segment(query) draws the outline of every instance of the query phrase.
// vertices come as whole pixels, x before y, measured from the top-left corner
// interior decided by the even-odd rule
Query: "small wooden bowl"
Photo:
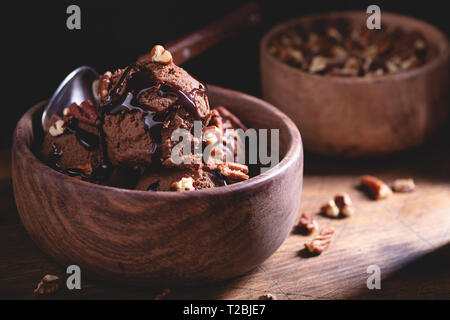
[[[371,78],[325,76],[310,74],[285,64],[268,52],[268,44],[270,39],[285,28],[297,25],[309,26],[318,19],[330,19],[343,18],[356,22],[364,23],[368,16],[362,12],[338,12],[309,16],[289,21],[276,26],[263,37],[260,47],[261,72],[263,97],[291,117],[300,129],[306,149],[317,153],[334,156],[355,157],[385,154],[420,145],[443,125],[448,115],[449,79],[449,44],[445,35],[428,23],[405,16],[383,12],[381,19],[388,26],[398,26],[408,30],[419,30],[437,50],[436,56],[423,66],[406,72]]]
[[[21,219],[28,233],[42,250],[64,265],[78,264],[82,271],[100,278],[136,284],[186,284],[224,280],[245,273],[261,263],[276,251],[288,235],[294,223],[300,203],[303,167],[303,154],[301,138],[297,128],[287,116],[266,102],[241,93],[209,85],[209,97],[212,105],[224,105],[239,116],[250,128],[280,128],[280,163],[264,173],[243,182],[224,187],[187,193],[134,191],[98,185],[78,180],[55,171],[39,160],[32,151],[36,139],[42,132],[39,121],[45,101],[33,107],[20,119],[15,131],[12,158],[12,173],[15,199]]]

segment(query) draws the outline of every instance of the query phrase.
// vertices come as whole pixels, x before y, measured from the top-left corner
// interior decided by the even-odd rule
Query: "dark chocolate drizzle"
[[[160,183],[159,179],[158,181],[157,181],[153,183],[148,186],[147,191],[157,191],[159,187]]]
[[[213,170],[209,172],[211,179],[214,182],[215,186],[226,186],[227,184],[226,178],[224,177],[220,171],[216,170]]]
[[[152,118],[156,115],[146,109],[139,102],[141,95],[147,91],[152,89],[156,89],[160,97],[176,97],[177,99],[173,105],[184,107],[196,120],[201,119],[201,115],[196,105],[195,98],[197,94],[206,94],[206,89],[204,85],[200,84],[199,88],[195,88],[191,91],[187,92],[178,85],[158,80],[149,69],[135,70],[136,66],[134,64],[127,67],[119,80],[112,90],[108,99],[101,109],[101,115],[110,114],[116,114],[123,110],[144,112],[146,115],[145,122],[149,129],[155,124],[160,123]]]
[[[75,135],[79,143],[85,148],[90,151],[95,150],[99,145],[99,137],[96,135],[87,131],[80,129],[78,123],[78,119],[74,117],[72,117],[68,122],[66,125],[68,133],[76,134]]]
[[[59,166],[58,164],[59,160],[63,154],[64,153],[62,149],[60,151],[58,148],[56,144],[54,142],[52,145],[53,152],[49,154],[49,161],[51,166],[57,170],[59,170]]]

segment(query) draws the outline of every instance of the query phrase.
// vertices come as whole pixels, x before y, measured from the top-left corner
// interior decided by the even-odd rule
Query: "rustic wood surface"
[[[310,257],[301,250],[308,237],[292,234],[274,255],[254,270],[236,279],[205,287],[172,288],[171,299],[255,299],[260,295],[267,292],[274,294],[280,299],[346,299],[350,298],[373,299],[425,298],[430,299],[450,299],[450,161],[449,134],[445,134],[424,148],[393,157],[361,161],[350,161],[327,159],[309,154],[305,155],[305,175],[302,202],[299,212],[315,213],[320,205],[339,191],[349,191],[358,211],[353,217],[335,220],[314,214],[321,226],[332,225],[337,229],[334,241],[326,252],[320,256]],[[10,153],[6,150],[0,153],[0,298],[26,299],[43,299],[48,298],[34,295],[33,290],[41,278],[47,273],[56,274],[64,272],[66,268],[55,263],[43,254],[28,237],[17,214],[12,193],[10,170]],[[81,298],[86,299],[152,299],[164,288],[139,288],[114,285],[83,277],[81,291],[60,290],[50,297],[61,299]],[[354,187],[358,176],[365,173],[375,174],[389,182],[398,177],[413,177],[417,185],[416,191],[409,194],[394,194],[390,199],[382,201],[370,200]],[[381,268],[381,290],[368,290],[366,286],[367,277],[366,268],[374,263]]]

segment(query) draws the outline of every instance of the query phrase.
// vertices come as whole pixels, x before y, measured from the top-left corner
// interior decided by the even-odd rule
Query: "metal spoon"
[[[44,130],[48,130],[51,124],[50,122],[53,115],[63,116],[63,110],[75,101],[78,105],[89,98],[94,104],[99,102],[97,96],[94,92],[96,83],[98,83],[99,75],[93,68],[86,66],[82,66],[71,72],[62,82],[56,90],[43,112],[41,121]]]
[[[261,23],[261,11],[259,5],[251,2],[241,7],[235,11],[205,27],[187,36],[174,41],[167,44],[166,49],[171,52],[176,64],[181,64],[223,40],[232,36],[246,28],[257,26]],[[93,68],[87,66],[83,66],[74,70],[64,79],[55,92],[43,112],[41,121],[44,131],[47,131],[51,124],[51,119],[53,115],[63,116],[63,110],[71,104],[75,102],[79,104],[88,99],[94,104],[98,104],[96,85],[100,76]],[[148,54],[139,57],[139,60],[145,60],[150,58]]]

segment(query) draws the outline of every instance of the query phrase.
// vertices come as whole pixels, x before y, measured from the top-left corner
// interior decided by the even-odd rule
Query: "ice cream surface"
[[[95,106],[91,101],[85,101],[79,105],[75,103],[65,109],[63,118],[55,118],[50,129],[45,135],[41,150],[42,157],[52,167],[66,174],[94,182],[116,186],[135,186],[135,189],[153,191],[183,191],[204,189],[221,186],[243,180],[248,179],[248,170],[245,165],[234,163],[205,162],[179,163],[172,158],[174,149],[178,142],[172,139],[173,132],[183,128],[193,142],[197,140],[192,134],[195,122],[201,126],[202,132],[215,132],[224,142],[232,140],[233,151],[222,146],[213,150],[221,155],[232,152],[231,159],[235,157],[234,143],[238,137],[229,134],[227,129],[246,129],[241,121],[224,107],[211,110],[208,99],[206,87],[183,69],[173,63],[170,53],[160,46],[155,46],[147,59],[141,59],[124,68],[112,72],[106,71],[99,81],[98,87],[99,107]],[[131,179],[135,179],[134,183],[120,178],[125,175]],[[201,137],[200,144],[210,143],[208,139]]]

